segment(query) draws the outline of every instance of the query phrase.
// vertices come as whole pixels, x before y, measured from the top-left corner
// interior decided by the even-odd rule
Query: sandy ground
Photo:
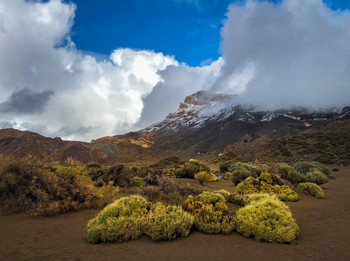
[[[137,240],[119,244],[107,244],[91,245],[85,242],[83,236],[83,226],[98,212],[94,210],[86,210],[54,217],[34,217],[23,214],[14,214],[8,215],[0,214],[0,260],[144,260],[281,260],[350,260],[350,167],[333,174],[337,178],[322,186],[326,196],[322,201],[307,195],[300,193],[300,201],[289,204],[301,231],[297,245],[287,245],[258,242],[252,239],[245,238],[236,232],[229,235],[208,235],[197,232],[191,233],[188,238],[181,238],[174,241],[157,243],[146,237]]]

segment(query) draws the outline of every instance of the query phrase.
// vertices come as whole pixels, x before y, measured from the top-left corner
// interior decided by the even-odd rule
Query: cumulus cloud
[[[222,51],[225,63],[222,69],[222,74],[211,88],[213,91],[240,94],[241,103],[249,103],[272,109],[299,106],[318,108],[338,107],[350,104],[350,11],[335,11],[330,9],[320,0],[284,0],[278,3],[248,0],[242,4],[231,4],[221,33],[222,37]]]
[[[0,0],[0,93],[0,113],[2,121],[1,126],[12,127],[37,131],[42,134],[52,136],[61,136],[67,139],[75,139],[88,140],[107,135],[114,135],[127,130],[139,120],[143,107],[143,98],[148,95],[156,84],[164,80],[158,72],[165,69],[168,65],[179,66],[178,62],[172,57],[151,51],[120,49],[114,50],[109,59],[101,62],[96,61],[95,57],[81,53],[75,47],[69,36],[75,13],[75,6],[56,0],[45,2],[38,2],[19,0],[6,1]]]

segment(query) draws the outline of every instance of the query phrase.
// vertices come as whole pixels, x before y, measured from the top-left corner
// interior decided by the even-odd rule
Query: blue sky
[[[220,56],[220,31],[229,4],[236,1],[227,0],[110,0],[72,0],[77,6],[75,21],[72,32],[72,38],[78,49],[93,53],[107,56],[116,48],[126,48],[153,50],[157,52],[162,52],[167,55],[174,55],[177,60],[192,66],[203,65],[215,60]],[[343,9],[350,6],[350,0],[326,0],[327,4],[334,9]]]

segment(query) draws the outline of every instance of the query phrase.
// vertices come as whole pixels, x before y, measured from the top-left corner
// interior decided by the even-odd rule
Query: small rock
[[[292,241],[288,244],[293,245],[297,245],[299,243],[295,240]]]

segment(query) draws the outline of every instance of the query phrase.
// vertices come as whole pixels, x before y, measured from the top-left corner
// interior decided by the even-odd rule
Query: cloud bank
[[[284,0],[279,3],[265,2],[260,2],[248,0],[243,4],[231,4],[221,33],[222,37],[222,51],[225,63],[222,69],[222,73],[211,89],[218,92],[240,93],[240,102],[248,103],[271,109],[286,108],[297,106],[304,106],[314,108],[339,107],[350,104],[350,11],[335,11],[330,9],[320,0]]]
[[[163,71],[171,65],[173,70],[180,72],[174,72],[179,78],[183,74],[187,75],[196,70],[179,64],[173,57],[145,50],[118,49],[113,51],[108,60],[97,61],[95,57],[84,54],[77,49],[69,36],[73,23],[76,5],[63,3],[59,0],[53,0],[46,2],[15,0],[8,1],[0,0],[0,93],[0,128],[11,127],[35,131],[47,136],[61,136],[66,139],[89,140],[107,135],[114,135],[135,128],[135,124],[139,122],[144,106],[143,100],[150,94],[156,85],[164,82],[163,76],[173,78]],[[157,110],[162,110],[162,106],[180,102],[167,97],[168,101],[164,100],[160,101]],[[147,124],[157,120],[151,113],[148,120],[142,121]],[[203,87],[197,83],[197,88],[191,88],[189,93]],[[186,81],[179,88],[186,89]],[[206,71],[204,67],[198,71]]]
[[[34,131],[47,136],[60,136],[66,139],[90,140],[101,136],[112,135],[142,128],[162,119],[170,112],[176,110],[184,97],[202,89],[223,93],[239,94],[240,102],[271,109],[299,106],[322,108],[349,105],[350,97],[350,11],[332,11],[320,0],[284,0],[278,3],[250,0],[230,5],[221,33],[222,37],[221,49],[222,57],[208,65],[197,67],[191,67],[177,61],[174,57],[148,50],[115,49],[108,59],[101,61],[78,50],[70,38],[76,7],[58,0],[43,2],[19,0],[0,0],[0,128],[12,127]]]

